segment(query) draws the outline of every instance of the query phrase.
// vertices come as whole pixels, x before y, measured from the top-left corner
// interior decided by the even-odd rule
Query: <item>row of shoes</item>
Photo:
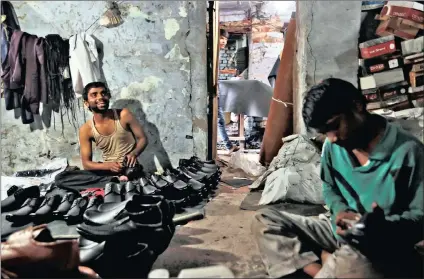
[[[171,240],[175,231],[173,220],[175,213],[175,207],[173,202],[166,200],[163,196],[151,195],[141,195],[134,191],[134,184],[127,182],[124,188],[122,196],[110,190],[117,186],[111,183],[106,186],[104,200],[98,206],[85,211],[82,223],[77,226],[77,231],[80,235],[80,259],[82,264],[95,268],[97,271],[111,275],[122,277],[122,269],[110,270],[107,263],[112,264],[117,269],[116,262],[127,265],[126,272],[131,272],[130,262],[133,262],[132,268],[137,267],[137,276],[140,276],[141,268],[143,277],[149,271],[156,257],[165,251]]]
[[[73,224],[81,221],[85,210],[95,206],[96,199],[89,200],[88,196],[82,197],[78,191],[56,187],[52,187],[44,196],[40,196],[40,190],[38,186],[33,186],[25,188],[21,188],[14,186],[8,190],[8,197],[1,202],[2,212],[8,212],[5,219],[14,223],[27,223],[32,222],[42,224],[57,219],[65,220],[69,223]]]

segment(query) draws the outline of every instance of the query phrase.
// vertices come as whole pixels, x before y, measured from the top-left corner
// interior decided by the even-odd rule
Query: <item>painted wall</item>
[[[124,21],[121,26],[109,29],[94,24],[88,32],[97,38],[103,50],[103,70],[105,79],[112,93],[112,106],[117,108],[128,107],[132,110],[143,125],[149,141],[149,145],[139,159],[148,171],[170,163],[177,165],[179,158],[195,155],[206,157],[207,141],[207,122],[206,109],[207,93],[205,64],[206,60],[206,2],[172,1],[122,1],[119,5]],[[1,105],[1,174],[10,174],[14,171],[37,167],[55,157],[67,157],[71,165],[80,165],[77,130],[91,115],[81,107],[76,111],[77,122],[72,125],[66,115],[64,128],[62,133],[60,117],[55,115],[55,128],[51,128],[22,125],[20,119],[15,119],[13,111],[5,111],[3,99]],[[65,38],[87,29],[106,9],[105,1],[12,1],[23,31],[40,36],[51,34],[58,34]],[[98,151],[95,158],[100,159]]]
[[[306,133],[301,111],[304,93],[311,86],[326,78],[332,77],[341,78],[346,80],[357,86],[358,54],[358,40],[361,21],[361,1],[298,1],[297,16],[297,61],[298,67],[294,75],[294,133]]]

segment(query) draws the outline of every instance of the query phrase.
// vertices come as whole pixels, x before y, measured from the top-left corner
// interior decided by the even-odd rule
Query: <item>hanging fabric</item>
[[[70,56],[69,63],[72,79],[73,88],[76,95],[78,97],[82,96],[83,89],[86,84],[97,81],[101,81],[100,67],[100,63],[99,59],[95,40],[92,36],[84,32],[73,36],[69,40]]]

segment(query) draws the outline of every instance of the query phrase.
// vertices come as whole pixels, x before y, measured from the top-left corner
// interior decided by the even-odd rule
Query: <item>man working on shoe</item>
[[[239,148],[231,142],[226,131],[225,120],[224,113],[222,108],[219,104],[219,100],[218,103],[218,132],[221,139],[225,144],[225,146],[230,153],[239,150]],[[225,48],[226,47],[229,35],[227,31],[223,29],[220,29],[220,41],[219,39],[220,54],[221,56],[221,53]]]
[[[332,215],[331,221],[322,216],[318,218],[291,214],[271,208],[262,209],[256,215],[252,227],[264,262],[270,276],[275,278],[303,272],[312,277],[323,278],[349,278],[386,277],[422,277],[422,260],[414,249],[414,245],[423,239],[423,230],[424,146],[419,140],[400,128],[389,123],[383,117],[367,112],[365,99],[361,92],[348,82],[338,79],[330,78],[311,88],[306,94],[303,109],[303,116],[306,126],[328,136],[322,150],[321,175],[323,182],[323,195]],[[357,222],[363,215],[365,219],[360,220],[356,233],[352,234],[353,223]]]
[[[127,167],[133,167],[138,163],[137,158],[147,145],[147,140],[142,127],[138,121],[127,108],[121,110],[109,109],[110,93],[103,82],[94,82],[86,85],[83,94],[84,104],[93,114],[93,118],[89,120],[80,128],[79,135],[82,164],[85,170],[94,171],[105,171],[114,174],[118,174],[122,172],[124,160]],[[92,160],[92,145],[93,141],[103,154],[103,162],[99,163]]]

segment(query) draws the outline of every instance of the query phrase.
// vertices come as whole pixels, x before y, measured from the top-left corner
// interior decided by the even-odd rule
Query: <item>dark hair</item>
[[[84,88],[82,96],[85,101],[88,101],[88,92],[93,88],[98,88],[102,87],[105,88],[106,93],[110,93],[109,92],[108,88],[107,88],[105,83],[101,82],[90,82],[92,83],[88,83]]]
[[[228,39],[229,37],[229,33],[224,29],[220,29],[220,38],[222,36]]]
[[[330,119],[336,115],[350,112],[357,103],[362,104],[365,112],[366,101],[360,90],[359,90],[352,84],[343,80],[335,78],[328,78],[318,84],[313,86],[308,90],[304,99],[302,113],[305,124],[307,128],[318,128],[325,124]]]

